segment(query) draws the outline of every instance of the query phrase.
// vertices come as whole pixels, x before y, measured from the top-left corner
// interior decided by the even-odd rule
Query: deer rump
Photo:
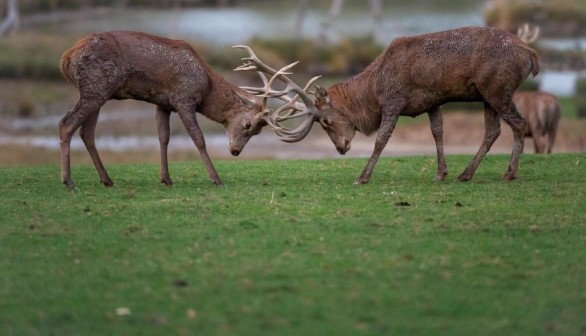
[[[558,126],[561,114],[561,108],[558,100],[554,95],[544,92],[521,91],[514,93],[513,100],[518,109],[524,116],[527,123],[527,127],[524,136],[533,138],[535,153],[551,153],[555,140]]]

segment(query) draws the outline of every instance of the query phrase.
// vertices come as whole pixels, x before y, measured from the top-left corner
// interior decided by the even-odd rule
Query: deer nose
[[[240,151],[238,150],[231,150],[231,154],[234,156],[238,156],[240,153]]]
[[[343,155],[350,150],[350,141],[348,140],[344,140],[344,145],[342,146],[336,147],[338,152],[342,155]]]

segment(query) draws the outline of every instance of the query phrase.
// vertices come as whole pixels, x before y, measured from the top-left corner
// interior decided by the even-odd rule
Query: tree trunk
[[[373,24],[372,33],[375,39],[379,37],[379,35],[381,32],[381,25],[383,13],[382,0],[370,0],[370,6],[371,12],[373,19]]]
[[[18,10],[18,0],[7,0],[7,13],[6,17],[0,25],[0,36],[7,34],[9,32],[13,32],[17,30],[19,26],[20,20]]]
[[[309,3],[309,0],[299,0],[299,6],[298,13],[295,24],[295,32],[297,37],[301,37],[302,36],[303,26],[303,22],[305,18],[307,11]]]
[[[327,18],[321,23],[322,29],[321,36],[320,38],[322,42],[328,41],[327,40],[328,31],[330,30],[333,23],[339,16],[344,2],[344,0],[332,0],[329,12]]]

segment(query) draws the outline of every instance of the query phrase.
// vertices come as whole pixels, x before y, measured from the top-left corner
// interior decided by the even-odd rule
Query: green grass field
[[[501,182],[509,156],[489,154],[470,183],[455,180],[472,156],[448,156],[449,176],[446,182],[435,182],[435,157],[381,158],[368,185],[352,185],[367,159],[287,161],[217,161],[215,166],[228,187],[212,187],[201,162],[174,163],[170,168],[175,187],[160,185],[157,164],[108,165],[114,188],[101,187],[92,165],[73,165],[72,172],[79,191],[72,194],[60,183],[57,165],[0,169],[0,335],[451,335],[581,335],[586,334],[586,154],[526,155],[522,157],[517,181]]]

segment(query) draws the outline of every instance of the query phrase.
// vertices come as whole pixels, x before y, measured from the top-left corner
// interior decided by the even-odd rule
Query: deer
[[[100,109],[108,100],[135,99],[156,105],[156,121],[160,147],[160,181],[166,185],[173,185],[168,168],[167,149],[170,138],[170,112],[177,113],[200,154],[212,184],[219,186],[224,186],[206,150],[205,140],[196,118],[196,112],[223,125],[229,138],[229,152],[235,156],[239,155],[251,137],[260,133],[262,128],[267,125],[266,99],[252,94],[228,82],[207,65],[192,47],[186,41],[169,39],[140,32],[122,31],[111,31],[91,34],[81,39],[62,55],[60,65],[61,74],[78,89],[79,97],[75,107],[64,115],[59,122],[61,169],[61,181],[71,190],[77,189],[71,177],[70,158],[70,142],[77,129],[94,164],[102,184],[109,187],[114,185],[106,171],[95,146],[95,131]]]
[[[525,137],[531,137],[533,140],[535,153],[551,153],[555,140],[558,126],[561,114],[561,109],[557,97],[552,94],[545,92],[523,91],[517,91],[513,96],[514,103],[518,109],[524,116],[527,123],[527,127],[525,133]]]
[[[318,122],[329,136],[339,153],[344,156],[350,149],[352,139],[357,131],[369,135],[378,130],[373,152],[361,175],[355,181],[355,185],[368,183],[375,166],[395,127],[399,116],[415,117],[424,113],[428,114],[433,137],[436,144],[438,167],[436,180],[445,180],[447,170],[443,148],[443,123],[440,108],[444,103],[459,101],[484,103],[485,132],[483,141],[475,156],[458,179],[463,182],[471,180],[479,164],[500,134],[500,119],[504,120],[513,131],[514,140],[511,158],[503,180],[509,181],[516,178],[526,125],[525,119],[517,110],[512,100],[513,93],[530,74],[534,76],[539,73],[539,55],[515,35],[497,28],[487,27],[464,27],[451,30],[395,39],[378,57],[360,73],[327,89],[316,86],[285,100],[285,104],[271,112],[269,125],[284,142],[297,142],[305,138],[314,123]],[[248,68],[270,74],[274,73],[254,54],[250,53]],[[252,88],[251,93],[265,90],[264,95],[281,99],[287,90],[265,88]],[[288,127],[281,122],[295,118],[304,118],[297,127]],[[282,82],[290,81],[286,74],[279,74]],[[306,96],[302,103],[295,101],[299,95]],[[310,94],[315,94],[315,100],[310,100]]]
[[[561,109],[557,97],[547,92],[539,91],[517,91],[513,96],[513,100],[517,108],[525,117],[527,125],[525,136],[533,139],[535,153],[551,153],[555,139],[558,125],[561,114]],[[539,35],[539,27],[534,27],[532,30],[526,22],[517,32],[517,36],[528,45],[535,42]]]

